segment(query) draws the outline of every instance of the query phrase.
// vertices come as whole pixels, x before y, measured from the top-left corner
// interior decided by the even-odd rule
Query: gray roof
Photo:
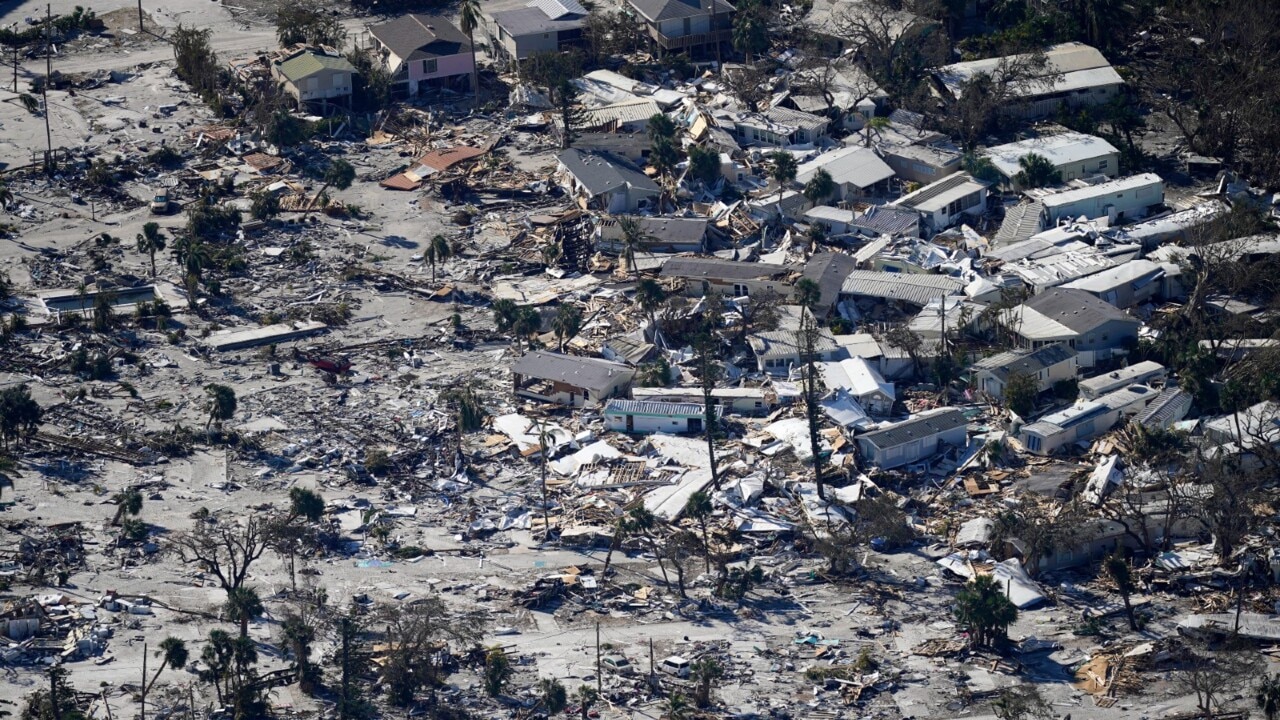
[[[873,205],[864,214],[855,216],[849,225],[855,228],[863,229],[880,234],[896,236],[912,232],[918,232],[919,222],[919,214],[913,211],[888,205]]]
[[[1162,390],[1156,398],[1148,405],[1146,409],[1135,417],[1134,421],[1148,428],[1166,429],[1174,423],[1183,419],[1187,413],[1192,403],[1192,398],[1189,393],[1176,386],[1171,386]]]
[[[708,222],[707,218],[690,218],[637,216],[633,218],[641,231],[649,237],[642,244],[660,246],[664,244],[683,245],[700,243],[704,239]],[[601,221],[605,225],[614,225],[618,221],[612,218]]]
[[[799,330],[775,330],[762,332],[749,336],[749,345],[757,357],[763,359],[798,357],[803,355],[804,340]],[[819,328],[813,350],[814,354],[828,355],[840,349],[833,335],[826,328]]]
[[[605,414],[644,415],[664,417],[703,417],[706,409],[701,405],[694,403],[681,403],[657,401],[646,401],[622,399],[613,399],[606,405]]]
[[[910,419],[858,437],[859,440],[864,440],[881,449],[892,448],[922,438],[929,437],[961,427],[967,426],[967,420],[963,412],[955,408],[949,408],[944,411]]]
[[[655,194],[661,191],[655,183],[623,158],[607,153],[584,152],[571,148],[558,153],[557,158],[593,196],[613,191],[628,185],[636,189],[650,191]]]
[[[678,19],[700,15],[710,15],[712,11],[711,0],[628,0],[629,4],[642,16],[647,20],[655,22]],[[715,13],[720,14],[734,13],[735,8],[723,0],[715,0]]]
[[[843,294],[874,297],[886,300],[900,300],[916,305],[925,306],[931,299],[960,293],[963,286],[961,282],[947,276],[903,273],[893,273],[869,270],[853,270],[845,280],[842,289]]]
[[[851,256],[841,253],[828,252],[814,254],[806,264],[803,271],[804,277],[815,282],[820,290],[820,307],[828,308],[837,301],[845,280],[856,267],[856,262]]]
[[[1086,333],[1112,320],[1120,320],[1138,324],[1137,320],[1115,307],[1082,290],[1062,288],[1051,288],[1026,301],[1023,306],[1059,323],[1077,333]]]
[[[973,368],[991,371],[995,375],[1003,380],[1014,372],[1033,376],[1040,370],[1054,366],[1077,355],[1076,350],[1063,343],[1056,343],[1033,350],[1021,349],[1004,352],[979,360],[973,364]]]
[[[422,50],[421,56],[440,56],[457,54],[470,51],[470,43],[465,35],[448,20],[443,17],[409,13],[389,22],[369,27],[370,33],[397,56],[406,61],[416,59],[415,54]]]
[[[573,15],[558,19],[548,17],[542,10],[532,7],[526,7],[507,11],[495,12],[492,16],[495,23],[501,27],[509,34],[516,37],[581,28],[584,16]]]
[[[779,279],[788,272],[787,268],[777,265],[753,262],[747,262],[709,258],[685,258],[677,257],[667,261],[663,266],[660,274],[664,277],[677,277],[691,279],[751,280],[768,279]]]
[[[614,384],[619,375],[625,375],[628,380],[634,375],[633,369],[621,364],[597,358],[583,358],[542,351],[535,351],[522,356],[511,368],[513,374],[541,379],[557,381],[576,387],[591,389],[602,389]]]

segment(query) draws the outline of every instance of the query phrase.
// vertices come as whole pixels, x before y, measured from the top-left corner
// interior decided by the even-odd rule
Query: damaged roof
[[[782,279],[788,272],[787,268],[781,266],[755,262],[747,262],[709,258],[687,258],[677,257],[669,260],[664,264],[660,273],[664,277],[678,277],[688,279],[759,280]]]
[[[587,190],[593,197],[628,186],[657,194],[660,190],[653,181],[629,163],[619,157],[606,153],[584,152],[571,148],[559,153],[556,157],[560,162]]]
[[[1064,343],[1056,343],[1035,349],[1017,349],[1001,353],[979,360],[972,365],[975,369],[986,370],[1003,380],[1013,373],[1019,373],[1033,376],[1040,371],[1066,361],[1077,355],[1077,351]]]

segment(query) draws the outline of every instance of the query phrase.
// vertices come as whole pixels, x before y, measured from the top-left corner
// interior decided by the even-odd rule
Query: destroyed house
[[[579,45],[583,42],[583,25],[588,12],[577,0],[496,0],[485,4],[485,29],[489,39],[488,47],[499,59],[518,62],[540,53],[564,51]]]
[[[756,358],[758,371],[772,375],[787,376],[791,368],[796,367],[807,360],[803,338],[798,330],[776,330],[757,333],[748,337],[748,342]],[[843,352],[828,329],[820,328],[813,349],[815,361],[830,361]]]
[[[871,149],[857,146],[842,148],[822,154],[797,166],[796,182],[804,185],[820,170],[826,170],[836,187],[834,199],[845,200],[888,192],[888,182],[895,174],[893,169]]]
[[[1031,453],[1046,456],[1074,443],[1087,442],[1113,428],[1121,419],[1139,414],[1156,398],[1157,392],[1152,388],[1142,385],[1133,385],[1113,392],[1094,400],[1084,401],[1067,408],[1042,417],[1035,422],[1022,426],[1018,433],[1019,442]]]
[[[713,48],[717,45],[730,41],[735,8],[723,0],[627,0],[626,4],[641,18],[647,35],[661,51],[689,52],[695,49]]]
[[[392,94],[399,96],[416,96],[421,87],[442,86],[463,90],[469,86],[471,74],[474,68],[471,43],[465,34],[444,17],[418,14],[408,14],[386,23],[369,26],[369,34],[384,65],[392,77]]]
[[[1239,452],[1241,448],[1251,450],[1269,445],[1273,447],[1280,445],[1280,403],[1264,401],[1239,412],[1213,418],[1204,423],[1204,435],[1206,440],[1221,448],[1225,446],[1228,452]]]
[[[569,193],[588,209],[594,209],[616,214],[636,211],[651,204],[660,192],[658,186],[642,172],[621,158],[604,153],[590,153],[571,148],[563,151],[557,155],[561,183]]]
[[[895,389],[893,384],[886,381],[869,361],[861,357],[854,357],[832,362],[823,363],[819,368],[825,385],[829,390],[846,390],[870,415],[887,416],[892,412],[895,401]]]
[[[1033,349],[1016,349],[979,360],[972,365],[973,373],[971,385],[990,396],[997,398],[1003,397],[1005,388],[1010,378],[1016,375],[1025,375],[1035,379],[1037,392],[1049,391],[1058,381],[1075,380],[1077,372],[1077,351],[1062,342]]]
[[[886,470],[928,460],[947,446],[967,447],[967,419],[960,409],[948,408],[939,411],[915,416],[908,420],[887,426],[879,430],[855,437],[859,451],[868,462]]]
[[[745,144],[758,144],[770,146],[787,146],[814,143],[825,136],[830,120],[824,117],[784,107],[774,107],[762,112],[747,112],[733,113],[731,121],[735,129],[735,136]]]
[[[700,297],[712,291],[728,297],[745,297],[770,291],[783,297],[790,296],[792,289],[789,280],[791,273],[786,267],[771,264],[704,258],[677,257],[669,260],[663,265],[659,275],[663,278],[678,278],[683,280],[685,294],[692,297]]]
[[[919,214],[924,225],[932,234],[947,228],[959,221],[963,216],[979,216],[985,211],[988,192],[988,183],[977,179],[967,173],[955,173],[903,196],[891,204],[898,207],[913,210]]]
[[[649,434],[660,432],[674,434],[703,432],[705,415],[705,409],[702,404],[614,399],[609,401],[604,410],[605,423],[609,430],[628,433]],[[720,412],[717,406],[716,413]]]
[[[633,218],[642,233],[636,252],[655,253],[700,253],[705,250],[708,219],[702,218],[660,217],[638,216]],[[618,218],[604,218],[599,220],[597,250],[617,254],[624,250],[623,234]]]
[[[1082,290],[1059,288],[1051,288],[1001,315],[999,321],[1016,336],[1021,347],[1037,348],[1063,341],[1079,352],[1081,366],[1092,367],[1097,361],[1109,358],[1114,350],[1136,342],[1140,321],[1107,303]]]
[[[1098,49],[1076,42],[1070,42],[1051,47],[1045,53],[1047,61],[1039,75],[1016,82],[1012,88],[1016,101],[1007,109],[1026,120],[1051,115],[1062,106],[1089,106],[1105,104],[1120,93],[1125,82]],[[999,57],[958,63],[938,68],[933,73],[933,79],[940,94],[947,100],[957,100],[962,96],[965,83],[982,74],[999,74],[1004,68],[1022,64],[1017,57]]]
[[[842,253],[820,252],[812,255],[802,271],[803,277],[812,281],[819,287],[819,299],[817,305],[811,309],[819,317],[825,316],[838,300],[845,280],[855,268],[855,260],[850,256]]]
[[[1113,176],[1118,172],[1119,150],[1101,138],[1077,132],[1068,132],[1059,134],[1033,138],[991,147],[983,152],[1000,174],[1002,187],[1011,190],[1022,190],[1017,178],[1022,169],[1021,160],[1033,154],[1045,158],[1060,173],[1062,182],[1099,175]]]
[[[608,399],[622,394],[627,390],[634,375],[634,370],[628,366],[601,359],[577,357],[536,350],[521,357],[512,367],[515,395],[575,407],[596,407]]]
[[[272,62],[271,73],[282,89],[301,107],[318,102],[322,104],[335,101],[345,104],[350,98],[353,80],[356,70],[344,57],[319,50],[306,48]]]

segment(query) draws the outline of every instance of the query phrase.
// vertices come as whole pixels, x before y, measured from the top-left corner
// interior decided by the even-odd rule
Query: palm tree
[[[795,180],[797,174],[798,166],[796,159],[792,154],[781,150],[776,150],[768,156],[773,164],[771,176],[779,185],[779,205],[782,200],[783,193],[787,184]]]
[[[500,332],[506,332],[512,328],[519,314],[519,306],[512,300],[506,298],[495,300],[492,304],[492,308],[496,329]]]
[[[686,698],[680,692],[674,692],[668,699],[664,707],[665,710],[664,715],[669,720],[684,720],[688,717],[690,710],[690,706]]]
[[[873,132],[878,136],[891,125],[889,118],[884,116],[874,116],[865,120],[864,127],[864,147],[871,147],[871,136]]]
[[[228,591],[225,609],[230,620],[240,624],[240,638],[247,638],[248,625],[250,620],[262,614],[265,609],[257,593],[251,588],[241,586]]]
[[[1014,177],[1014,181],[1023,189],[1037,188],[1061,183],[1061,173],[1048,158],[1037,153],[1030,153],[1018,159],[1020,170]]]
[[[148,683],[147,681],[141,691],[140,716],[145,719],[146,715],[146,698],[150,690],[154,685],[163,671],[168,667],[180,668],[185,665],[188,657],[188,652],[184,642],[178,638],[168,637],[160,645],[158,654],[162,656],[162,663]]]
[[[452,254],[452,249],[447,239],[442,234],[436,234],[431,239],[427,247],[426,257],[432,268],[432,282],[436,282],[436,271],[437,263],[442,264],[448,261]]]
[[[645,278],[640,280],[637,285],[635,298],[641,309],[649,317],[650,323],[653,328],[653,338],[656,343],[659,334],[657,323],[657,311],[666,299],[666,293],[658,281],[651,278]]]
[[[1116,553],[1108,557],[1104,564],[1105,570],[1115,583],[1119,592],[1121,593],[1128,620],[1131,630],[1137,632],[1139,628],[1131,601],[1130,596],[1134,589],[1130,567],[1126,561],[1120,554]]]
[[[1280,716],[1280,676],[1268,676],[1260,684],[1256,692],[1255,699],[1257,706],[1263,713],[1266,720],[1277,720]]]
[[[168,668],[180,668],[184,667],[188,658],[188,651],[184,642],[180,639],[168,636],[160,645],[160,649],[158,653],[162,658],[162,663],[143,690],[143,698],[154,685],[163,671]]]
[[[582,720],[587,720],[590,709],[599,699],[598,691],[593,687],[585,684],[580,686],[574,695],[574,699],[580,706]]]
[[[332,187],[342,190],[349,188],[355,179],[355,169],[350,163],[342,159],[336,159],[331,161],[323,176],[324,184],[312,199],[305,214],[313,213],[320,197],[325,194],[328,188]]]
[[[125,515],[136,516],[140,514],[143,506],[143,497],[137,488],[129,488],[113,495],[113,499],[117,504],[117,509],[112,521],[112,526],[119,526]]]
[[[811,310],[818,305],[821,299],[821,288],[816,282],[809,278],[801,278],[795,286],[796,303],[807,309]]]
[[[651,237],[644,232],[639,223],[635,218],[627,216],[618,217],[618,226],[622,233],[624,269],[634,273],[635,277],[639,276],[638,266],[636,262],[636,252],[644,241]]]
[[[556,315],[552,321],[552,328],[556,335],[560,352],[564,352],[564,344],[566,340],[577,335],[581,327],[582,317],[581,311],[577,306],[570,304],[562,304],[559,308]]]
[[[157,252],[165,249],[166,241],[160,231],[160,226],[155,222],[146,222],[142,228],[142,232],[136,236],[136,246],[138,251],[149,254],[151,269],[151,275],[154,279],[157,273],[155,256]]]
[[[685,511],[686,515],[695,519],[700,525],[706,571],[710,573],[709,539],[707,523],[707,518],[712,514],[713,510],[710,496],[705,492],[699,491],[692,494],[686,502]]]
[[[829,172],[823,168],[819,168],[802,189],[802,193],[810,203],[817,205],[820,201],[830,197],[835,190],[835,183]]]
[[[459,26],[467,34],[472,56],[472,69],[471,84],[475,103],[478,107],[479,94],[478,77],[478,67],[476,61],[476,53],[474,37],[474,32],[483,21],[479,0],[462,0],[460,8]]]

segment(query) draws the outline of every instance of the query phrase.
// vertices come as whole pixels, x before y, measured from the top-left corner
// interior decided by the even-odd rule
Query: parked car
[[[631,664],[629,660],[623,656],[619,655],[608,655],[601,658],[601,664],[604,669],[613,672],[624,675],[631,675],[635,673],[635,666]]]
[[[673,655],[668,657],[661,661],[659,668],[664,672],[680,678],[685,678],[689,676],[690,672],[690,662],[686,659],[680,656]]]
[[[167,190],[156,191],[150,204],[150,210],[152,214],[164,214],[168,212],[170,204],[170,198]]]

